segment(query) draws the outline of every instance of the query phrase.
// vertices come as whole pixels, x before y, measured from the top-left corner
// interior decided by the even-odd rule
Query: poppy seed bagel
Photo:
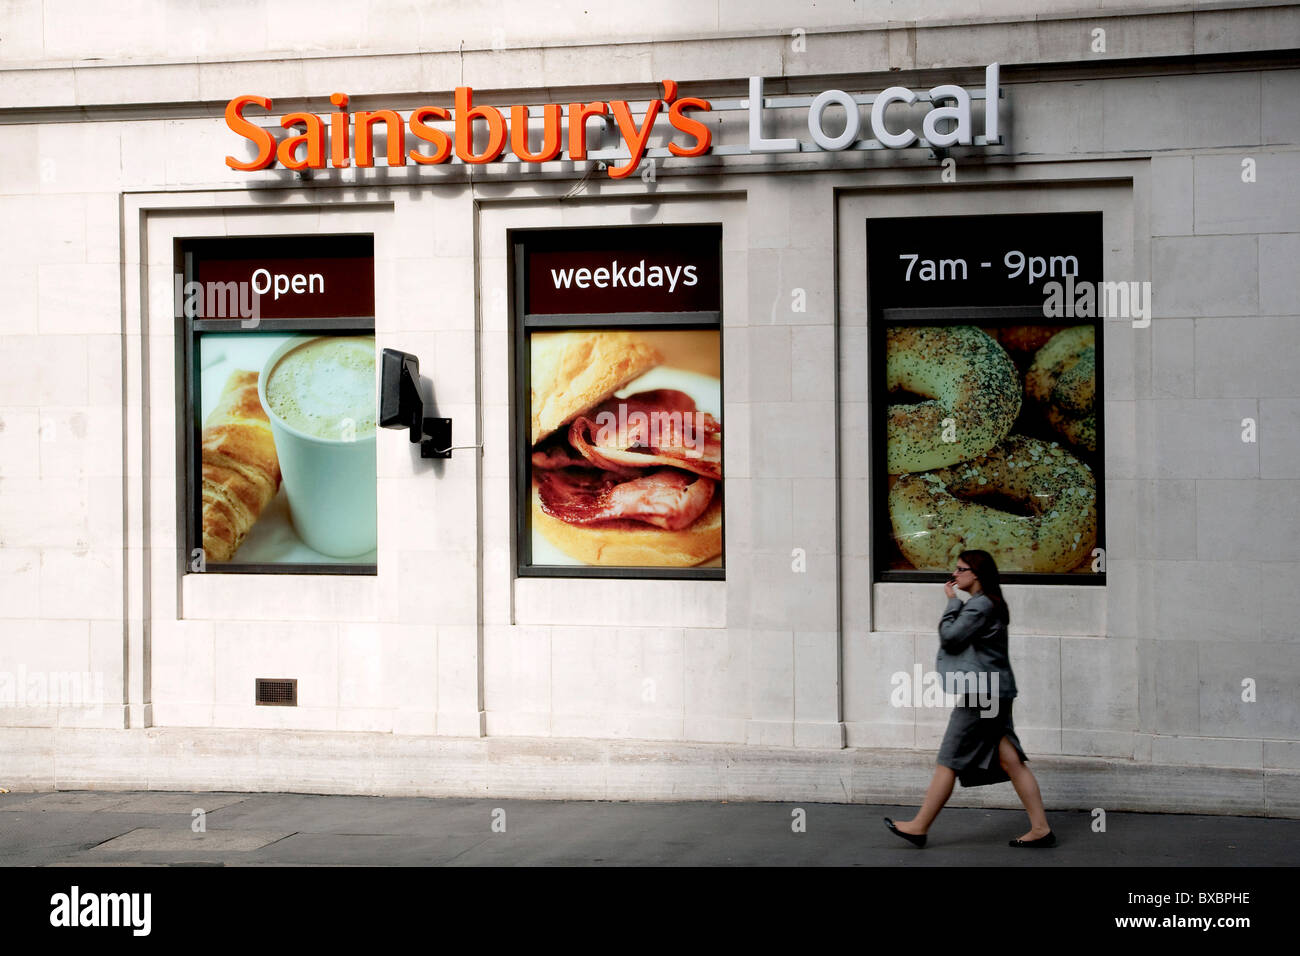
[[[917,404],[891,404],[888,409],[887,432],[887,469],[890,474],[929,471],[980,456],[1006,437],[1020,412],[1021,392],[1018,374],[1009,354],[988,334],[973,326],[908,326],[888,329],[886,345],[886,375],[888,391],[907,391],[927,399]]]
[[[902,553],[918,570],[947,569],[962,550],[982,549],[992,555],[1001,571],[1064,572],[1078,567],[1095,546],[1097,517],[1096,481],[1089,468],[1057,443],[1015,434],[983,456],[947,468],[901,476],[889,492],[889,511],[895,537]],[[987,494],[1017,501],[1029,514],[1016,514],[978,501]]]
[[[1026,376],[1026,394],[1041,406],[1048,421],[1055,430],[1073,444],[1090,452],[1097,451],[1095,400],[1095,332],[1091,326],[1077,326],[1054,335],[1036,354]]]

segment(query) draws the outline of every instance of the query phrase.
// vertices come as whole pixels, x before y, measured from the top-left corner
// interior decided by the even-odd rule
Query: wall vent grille
[[[255,680],[255,703],[259,705],[282,706],[297,706],[297,679],[270,679],[260,678]]]

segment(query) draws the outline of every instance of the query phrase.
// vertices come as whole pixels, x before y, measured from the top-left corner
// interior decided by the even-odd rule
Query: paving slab
[[[390,835],[427,833],[439,829],[472,829],[475,822],[484,818],[498,803],[467,799],[454,799],[296,794],[249,794],[237,804],[227,806],[209,814],[207,823],[223,827],[284,828],[300,832]],[[524,805],[529,801],[513,801]]]
[[[124,867],[170,867],[187,864],[182,864],[166,862],[117,861],[96,861],[94,865],[98,867],[109,867],[113,868]],[[83,868],[87,865],[85,861],[79,860],[63,861],[46,864],[46,868]],[[198,865],[208,866],[222,864],[213,864],[203,863]]]
[[[121,793],[92,791],[58,792],[32,795],[31,799],[10,803],[7,796],[4,803],[0,803],[0,810],[19,811],[50,811],[80,813],[96,812],[116,808],[128,802],[134,795]]]
[[[361,866],[439,866],[451,864],[488,837],[484,836],[445,835],[415,836],[337,834],[316,832],[295,834],[238,862],[253,865],[263,863],[310,865],[332,865],[340,861]]]
[[[60,812],[56,813],[0,813],[0,866],[39,866],[69,858],[142,825],[157,824],[158,818],[147,815],[120,815],[112,814]]]
[[[169,792],[122,793],[85,792],[59,792],[5,795],[0,798],[0,811],[21,812],[80,812],[171,813],[190,815],[195,808],[209,812],[238,803],[247,798],[246,794],[229,794]],[[12,795],[21,798],[11,801]]]
[[[0,793],[0,811],[17,808],[24,804],[48,795],[49,794],[38,792],[10,792]]]
[[[151,813],[192,815],[195,809],[202,809],[208,816],[215,811],[235,805],[244,801],[248,795],[242,794],[234,794],[154,792],[132,795],[123,803],[112,808],[117,812]]]
[[[187,826],[183,828],[140,827],[95,846],[91,853],[158,852],[183,853],[200,858],[210,853],[235,851],[242,852],[259,849],[291,835],[287,832],[276,831],[210,829],[196,833]]]

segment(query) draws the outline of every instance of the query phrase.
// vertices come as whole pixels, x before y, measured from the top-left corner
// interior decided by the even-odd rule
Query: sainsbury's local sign
[[[482,164],[505,160],[534,164],[558,160],[607,159],[608,176],[618,179],[633,174],[645,156],[695,157],[711,153],[715,155],[994,145],[999,142],[999,64],[986,67],[984,89],[969,90],[956,84],[942,84],[922,93],[898,85],[875,94],[854,94],[830,89],[811,97],[764,97],[762,77],[750,77],[748,100],[726,102],[679,95],[676,81],[662,80],[662,95],[650,101],[639,118],[626,100],[556,103],[541,106],[540,143],[534,146],[532,108],[526,105],[496,106],[475,102],[472,87],[456,87],[453,109],[431,105],[418,107],[405,116],[391,109],[348,112],[349,96],[338,92],[329,97],[335,110],[324,115],[301,111],[286,114],[278,121],[287,136],[254,122],[271,116],[272,99],[255,95],[239,95],[228,102],[224,119],[231,130],[251,143],[255,154],[250,158],[225,157],[226,165],[241,171],[261,170],[276,165],[292,170],[375,166],[376,137],[383,136],[383,157],[388,166],[435,165],[450,162]],[[713,129],[701,114],[739,109],[748,113],[747,143],[713,147]],[[765,136],[765,111],[806,106],[809,139]],[[588,119],[612,120],[621,143],[616,151],[588,150]],[[918,131],[890,118],[889,109],[929,102]],[[666,118],[670,130],[666,147],[649,148],[659,119]],[[974,100],[984,100],[983,133],[977,135],[971,109]]]

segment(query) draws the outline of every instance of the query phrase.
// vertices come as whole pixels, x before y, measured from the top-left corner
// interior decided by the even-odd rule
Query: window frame
[[[531,473],[531,446],[525,442],[531,428],[531,332],[598,328],[682,331],[692,330],[715,331],[718,337],[720,394],[725,398],[724,328],[722,318],[722,222],[512,229],[507,231],[511,361],[509,390],[512,405],[510,417],[511,468],[512,550],[516,577],[525,578],[665,579],[676,580],[726,580],[725,413],[723,418],[724,452],[722,538],[722,567],[684,568],[634,566],[532,565],[531,512]],[[545,251],[577,234],[656,230],[717,230],[718,310],[671,312],[536,314],[526,312],[527,298],[526,258],[529,251]]]
[[[202,507],[201,484],[202,465],[201,374],[197,367],[200,335],[215,332],[232,333],[254,331],[240,327],[238,318],[211,319],[186,316],[183,309],[175,318],[177,384],[176,401],[177,415],[178,485],[177,529],[179,542],[178,565],[180,574],[308,574],[377,576],[378,563],[303,563],[205,562],[202,572],[190,568],[191,555],[202,546]],[[306,240],[325,246],[330,241],[346,242],[368,240],[373,264],[374,233],[342,233],[338,234],[294,234],[239,237],[201,236],[174,239],[174,263],[179,262],[183,283],[197,280],[195,253],[204,246],[235,248],[241,238],[252,245]],[[375,315],[282,319],[260,319],[255,331],[283,334],[321,332],[375,335]]]

